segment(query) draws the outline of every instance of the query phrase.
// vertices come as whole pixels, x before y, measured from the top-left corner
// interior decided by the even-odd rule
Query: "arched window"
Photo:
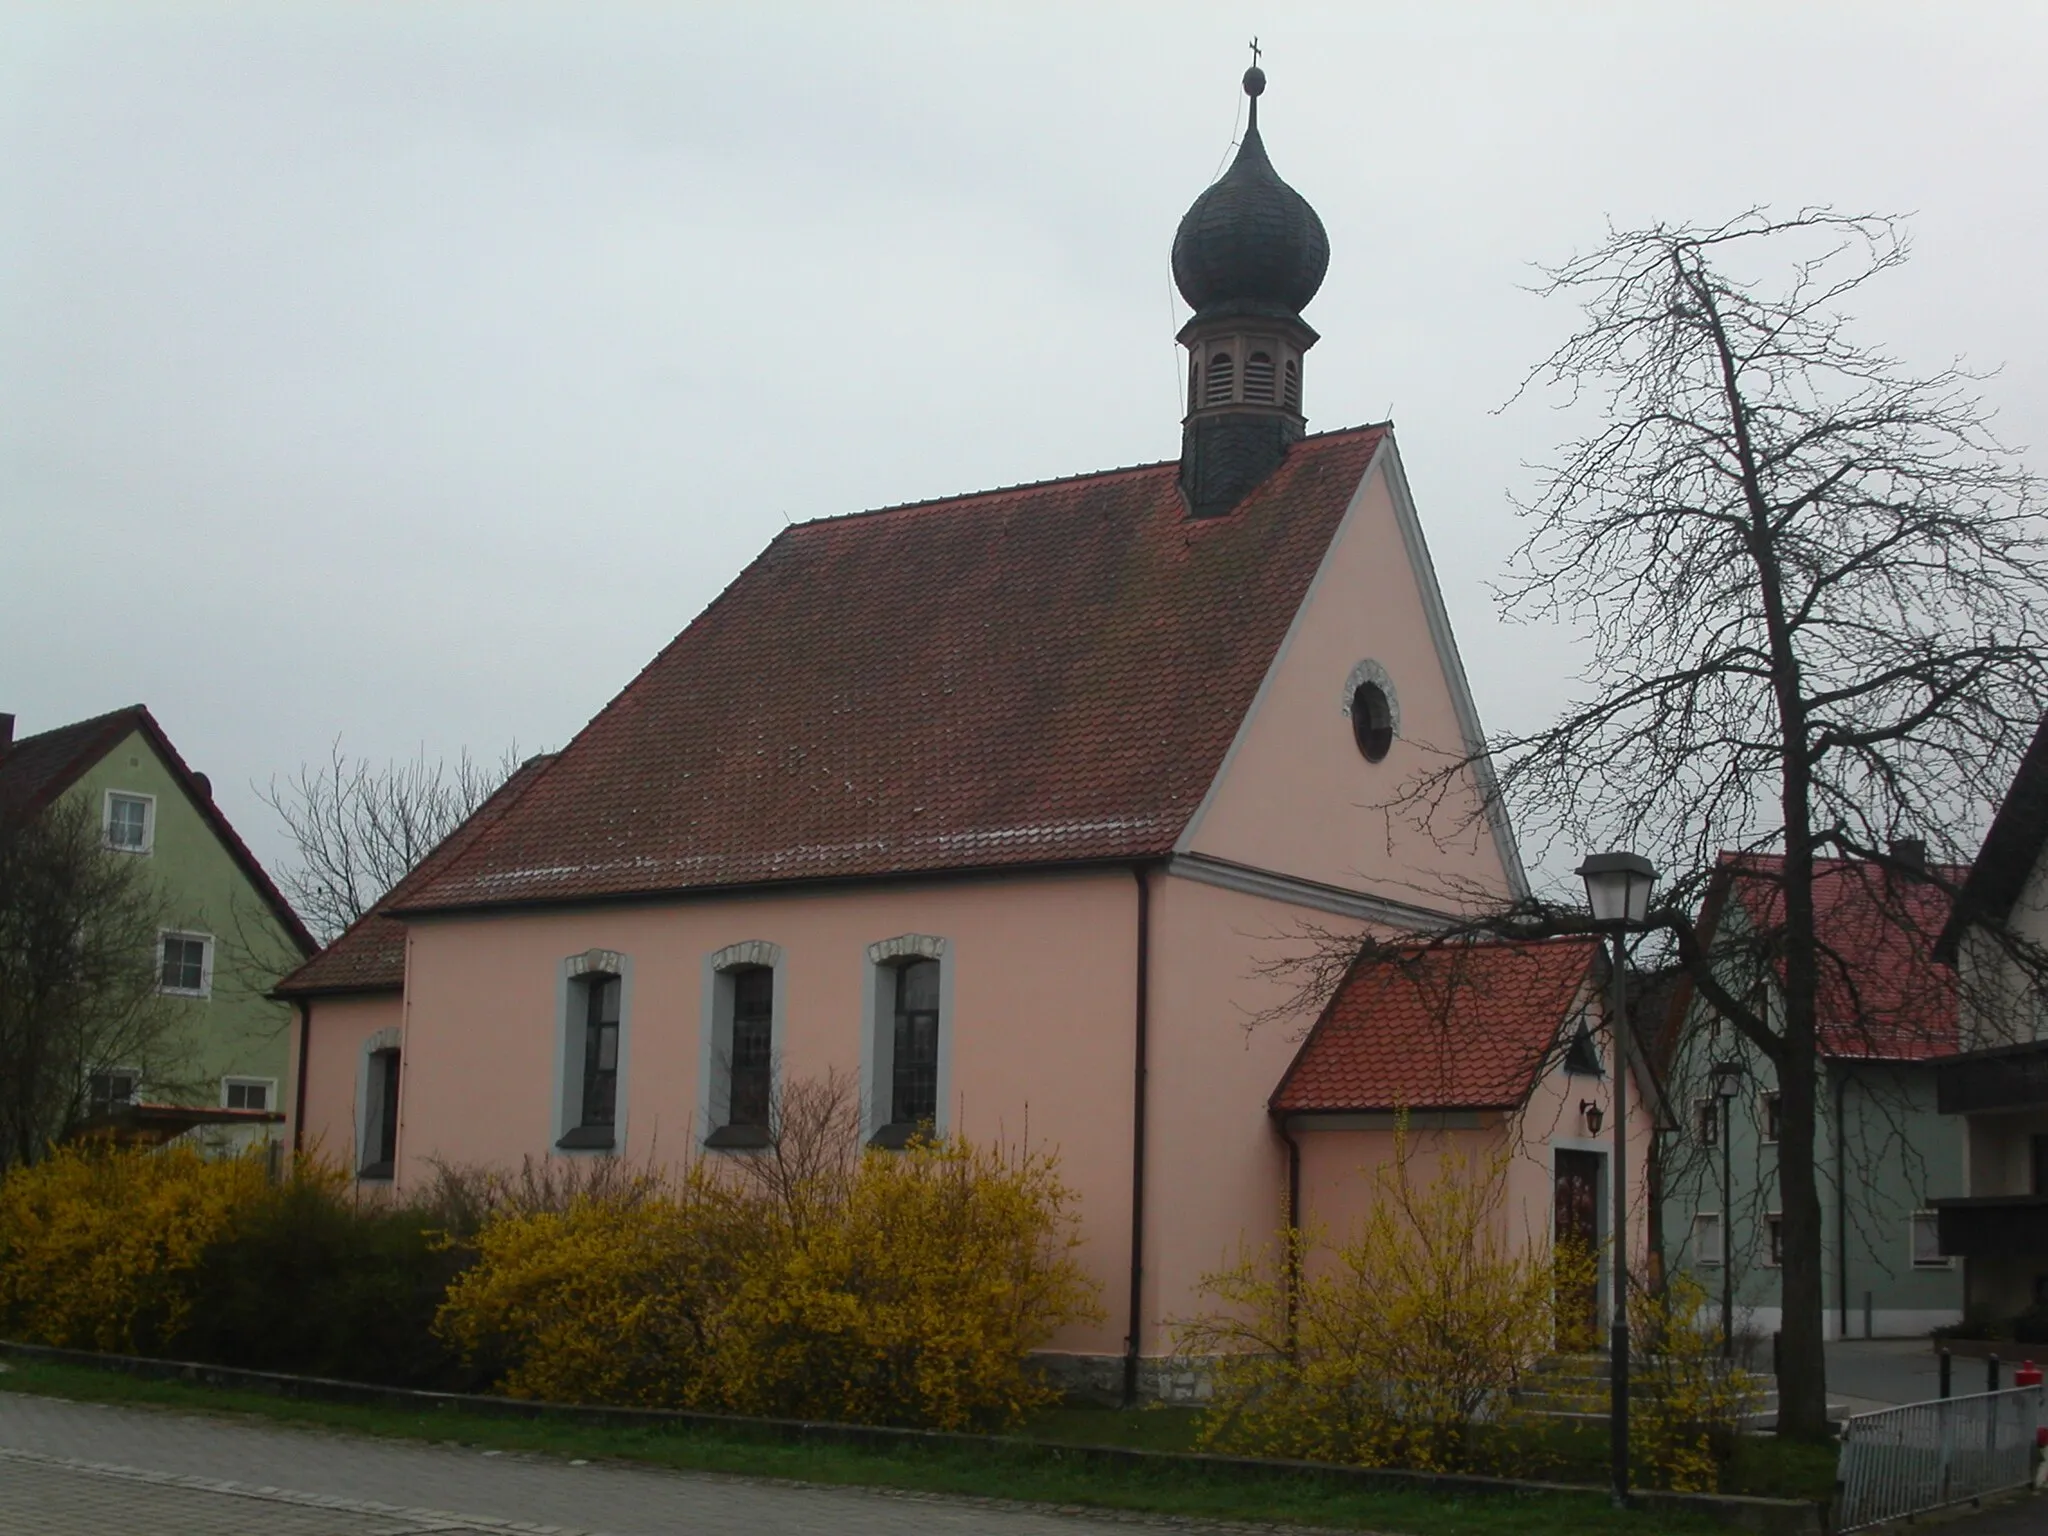
[[[1301,407],[1301,394],[1300,371],[1298,362],[1290,357],[1284,365],[1283,402],[1288,409],[1299,414]]]
[[[1271,403],[1273,399],[1274,379],[1274,365],[1271,355],[1262,351],[1255,351],[1248,356],[1244,376],[1244,399],[1249,402]]]
[[[1234,366],[1231,354],[1227,352],[1216,352],[1210,357],[1204,402],[1210,406],[1229,403],[1232,399],[1234,380]]]
[[[951,957],[947,940],[931,935],[908,934],[868,946],[870,1000],[862,1020],[869,1036],[862,1061],[863,1123],[873,1147],[899,1149],[923,1128],[940,1135],[946,1132],[950,1069]]]
[[[894,998],[891,1123],[912,1126],[934,1122],[937,1112],[939,1020],[940,1004],[940,963],[934,959],[918,959],[896,966],[894,976]]]
[[[702,1112],[709,1129],[704,1145],[709,1148],[758,1148],[771,1144],[777,1086],[776,1053],[782,1008],[784,953],[780,946],[764,940],[748,940],[728,946],[706,957],[704,1018],[700,1061],[704,1090]]]
[[[627,1050],[627,957],[613,950],[593,949],[564,960],[563,969],[557,1147],[574,1151],[612,1151],[623,1144],[625,1097],[623,1089]]]
[[[1353,693],[1350,712],[1357,748],[1368,762],[1378,763],[1388,755],[1393,739],[1392,710],[1388,695],[1377,682],[1360,683]]]
[[[767,967],[753,966],[733,971],[733,1002],[728,1125],[767,1128],[770,1119],[774,972]]]

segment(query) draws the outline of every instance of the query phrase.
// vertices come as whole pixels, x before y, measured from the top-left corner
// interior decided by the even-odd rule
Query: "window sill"
[[[391,1182],[394,1177],[394,1165],[390,1162],[374,1162],[361,1166],[357,1177],[360,1182]]]
[[[616,1146],[613,1128],[608,1126],[584,1126],[570,1129],[556,1143],[557,1148],[563,1150],[593,1150],[610,1151]]]
[[[706,1148],[733,1150],[766,1148],[774,1143],[768,1127],[748,1124],[729,1124],[713,1130],[703,1143]]]
[[[934,1135],[933,1129],[929,1122],[912,1123],[902,1122],[893,1122],[879,1127],[867,1143],[868,1148],[880,1150],[902,1150],[914,1138],[921,1136],[929,1138]]]

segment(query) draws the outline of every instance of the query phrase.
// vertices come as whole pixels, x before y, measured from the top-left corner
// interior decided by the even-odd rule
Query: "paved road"
[[[367,1438],[181,1413],[87,1404],[0,1391],[0,1536],[101,1536],[118,1531],[164,1536],[460,1536],[896,1536],[900,1533],[993,1536],[1129,1536],[1139,1517],[1074,1514],[998,1503],[670,1472]],[[2048,1500],[2037,1498],[1941,1523],[1942,1536],[2039,1536],[2048,1531]],[[1248,1529],[1172,1523],[1181,1531]]]
[[[986,1536],[1130,1536],[1130,1521],[1079,1517],[1015,1505],[660,1471],[357,1437],[169,1412],[78,1403],[0,1391],[0,1533],[75,1536],[128,1532],[173,1536],[406,1536],[419,1532],[508,1533],[537,1536],[892,1536],[905,1532]]]

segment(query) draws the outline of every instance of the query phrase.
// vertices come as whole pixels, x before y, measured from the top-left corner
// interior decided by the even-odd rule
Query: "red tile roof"
[[[492,795],[358,920],[319,953],[273,987],[273,995],[291,997],[402,990],[405,977],[405,926],[389,913],[390,908],[433,878],[514,805],[556,755],[543,754],[527,759]]]
[[[1553,1060],[1567,1021],[1584,993],[1600,955],[1600,942],[1590,937],[1534,941],[1421,943],[1368,951],[1330,1001],[1269,1101],[1276,1113],[1419,1109],[1512,1109],[1524,1103],[1546,1061]]]
[[[50,803],[139,725],[146,712],[139,704],[20,739],[0,753],[0,803],[15,803],[33,813]]]
[[[1201,522],[1186,518],[1172,462],[796,525],[784,532],[565,748],[558,763],[468,850],[395,905],[412,911],[969,868],[1110,860],[1168,853],[1209,786],[1386,429],[1370,426],[1306,438],[1231,515]]]
[[[1957,979],[1952,969],[1935,958],[1934,947],[1950,916],[1952,891],[1962,885],[1969,871],[1963,866],[1932,866],[1933,880],[1914,879],[1862,860],[1817,860],[1815,881],[1816,931],[1822,950],[1817,1010],[1821,1052],[1829,1057],[1913,1060],[1953,1053],[1958,1047]],[[1782,856],[1722,853],[1717,878],[1741,904],[1749,921],[1765,932],[1783,922]]]
[[[203,785],[145,706],[138,704],[17,740],[0,755],[0,804],[16,804],[33,814],[51,803],[133,731],[141,732],[302,955],[318,948],[311,934],[215,802],[209,786]]]

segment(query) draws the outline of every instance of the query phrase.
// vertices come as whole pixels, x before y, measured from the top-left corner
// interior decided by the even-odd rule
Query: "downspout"
[[[1838,1338],[1845,1340],[1849,1337],[1850,1306],[1847,1208],[1849,1196],[1846,1162],[1846,1123],[1845,1112],[1849,1073],[1840,1063],[1836,1063],[1837,1076],[1835,1086],[1835,1158],[1837,1181],[1836,1238],[1837,1244]]]
[[[1131,866],[1136,886],[1136,978],[1135,993],[1131,1226],[1127,1334],[1123,1373],[1123,1404],[1134,1408],[1138,1399],[1142,1313],[1143,1246],[1145,1213],[1150,921],[1149,874],[1145,865]]]
[[[1301,1156],[1299,1143],[1289,1130],[1284,1115],[1275,1114],[1273,1123],[1287,1150],[1286,1218],[1289,1234],[1286,1281],[1286,1334],[1290,1356],[1296,1352],[1298,1345],[1298,1314],[1302,1275],[1302,1255],[1299,1237],[1302,1221],[1301,1198]]]
[[[303,1135],[308,1085],[308,1063],[312,1002],[310,998],[301,998],[299,1002],[300,1020],[292,1144],[295,1155],[303,1150]]]

